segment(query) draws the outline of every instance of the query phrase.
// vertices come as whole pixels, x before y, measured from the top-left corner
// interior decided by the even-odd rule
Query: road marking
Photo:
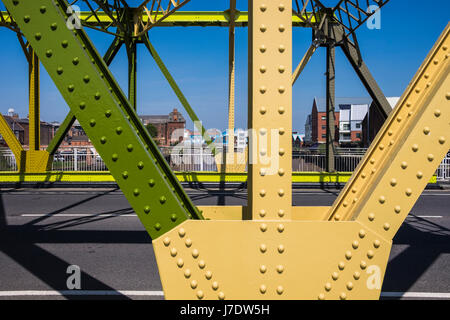
[[[63,290],[59,291],[53,290],[27,290],[23,291],[0,291],[0,297],[26,296],[119,296],[123,295],[128,296],[164,296],[163,291],[136,291],[120,290],[116,291],[112,290]]]
[[[420,292],[381,292],[381,297],[402,298],[431,298],[446,299],[450,299],[450,293],[440,293]]]
[[[21,214],[22,217],[137,217],[137,215],[135,214]]]
[[[442,216],[417,216],[411,215],[413,216],[409,216],[406,218],[434,218],[439,219],[444,217]]]

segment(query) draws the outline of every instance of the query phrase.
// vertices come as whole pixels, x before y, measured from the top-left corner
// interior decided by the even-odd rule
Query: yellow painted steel
[[[158,26],[211,26],[228,27],[230,23],[229,14],[227,11],[176,11],[159,23]],[[96,17],[89,12],[80,12],[80,20],[86,24],[92,26],[110,26],[113,21],[109,15],[102,11],[98,11]],[[246,26],[248,22],[248,12],[241,11],[236,14],[235,24],[239,27]],[[298,27],[308,27],[297,15],[292,15],[292,25]],[[3,11],[2,14],[6,23],[11,23],[11,18],[7,12]],[[142,20],[147,23],[148,20],[148,16],[144,14]],[[315,18],[312,17],[311,23],[316,23]],[[116,16],[113,12],[112,16],[116,19]]]
[[[378,299],[391,244],[365,228],[358,221],[337,223],[320,221],[267,221],[263,224],[259,221],[201,221],[188,220],[173,230],[153,241],[157,262],[166,299],[248,299],[253,300],[276,299]]]
[[[249,166],[249,206],[222,209],[215,207],[203,207],[204,216],[219,220],[198,221],[189,220],[157,239],[153,243],[165,296],[169,299],[247,299],[255,300],[272,299],[375,299],[379,298],[393,237],[402,223],[450,147],[450,81],[449,24],[381,131],[373,145],[333,207],[294,209],[282,200],[290,199],[291,189],[287,198],[276,194],[290,179],[268,180],[257,165]],[[266,100],[259,99],[260,95],[276,91],[282,79],[272,74],[267,85],[262,75],[275,67],[273,61],[283,64],[287,62],[282,55],[266,60],[253,50],[263,48],[262,53],[276,51],[275,47],[267,45],[260,33],[278,30],[284,25],[271,6],[262,1],[254,0],[250,24],[252,59],[250,73],[250,124],[259,131],[266,128],[262,115],[282,103],[290,113],[290,102],[268,96]],[[291,45],[283,42],[283,38],[271,36],[271,44],[286,45],[283,51],[290,50]],[[276,4],[290,11],[290,0]],[[276,217],[273,212],[280,209],[289,214]],[[276,118],[273,123],[284,126],[283,119]],[[270,107],[258,115],[263,103]],[[264,13],[270,13],[270,19],[260,19]],[[261,151],[253,145],[252,156]]]
[[[16,159],[18,168],[20,168],[25,157],[24,155],[25,151],[12,130],[9,126],[2,114],[0,114],[0,133],[7,144],[13,153]]]

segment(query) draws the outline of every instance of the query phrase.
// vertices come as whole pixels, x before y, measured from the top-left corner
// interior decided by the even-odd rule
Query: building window
[[[326,120],[326,116],[322,116],[321,120],[322,118],[322,120]]]
[[[325,139],[326,139],[326,134],[322,134],[322,138]]]
[[[322,127],[322,130],[326,130],[326,126],[324,124]]]
[[[343,124],[343,130],[350,130],[350,124]]]
[[[361,123],[357,123],[356,126],[357,129],[361,129]]]
[[[357,139],[361,139],[361,133],[357,133],[356,136]]]

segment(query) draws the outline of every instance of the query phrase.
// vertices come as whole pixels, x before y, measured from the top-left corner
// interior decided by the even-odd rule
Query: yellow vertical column
[[[29,75],[29,150],[36,151],[40,149],[40,99],[39,68],[39,59],[32,48],[30,50]]]
[[[226,156],[234,160],[234,133],[235,111],[235,18],[236,0],[230,0],[230,15],[229,38],[229,98],[228,121],[228,148],[227,152],[230,156]]]
[[[292,170],[292,60],[292,5],[291,0],[270,1],[266,0],[254,0],[249,2],[249,115],[248,123],[250,143],[249,152],[249,178],[248,182],[249,198],[249,212],[254,220],[291,220],[292,194],[291,178]]]

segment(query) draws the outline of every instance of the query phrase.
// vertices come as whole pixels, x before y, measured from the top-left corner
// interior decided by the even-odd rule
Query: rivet
[[[267,270],[266,266],[265,265],[261,265],[260,268],[260,272],[264,274]]]
[[[210,280],[212,277],[212,272],[211,271],[207,271],[205,274],[205,278],[208,280]]]
[[[282,156],[285,154],[285,150],[282,148],[280,148],[279,151],[279,155]]]
[[[278,265],[277,267],[277,271],[279,274],[283,273],[284,269],[285,268],[281,265]]]
[[[174,257],[177,255],[177,250],[174,248],[173,247],[170,251],[171,256]]]
[[[284,93],[286,89],[285,88],[284,86],[280,86],[278,89],[279,93],[282,94]]]
[[[278,251],[280,254],[284,252],[285,250],[285,249],[284,245],[281,245],[281,243],[278,247]]]
[[[212,284],[212,288],[213,290],[217,290],[219,287],[219,285],[217,281],[214,281]]]
[[[198,284],[196,280],[192,280],[190,284],[190,285],[192,289],[196,289]]]
[[[218,297],[220,300],[224,300],[225,298],[225,294],[223,292],[219,292]]]
[[[260,291],[263,295],[267,290],[267,287],[265,285],[261,285],[260,287]]]
[[[346,259],[349,260],[352,258],[352,254],[351,251],[347,251],[345,255]]]
[[[450,100],[450,92],[447,92],[446,95],[446,99],[449,100]]]
[[[163,242],[166,247],[170,245],[170,241],[171,242],[169,237],[165,237],[163,241]]]
[[[439,139],[439,143],[442,144],[444,144],[446,140],[445,137],[440,137]]]
[[[98,92],[96,92],[94,96],[95,99],[98,100],[101,98],[101,94]]]
[[[386,202],[386,198],[383,196],[382,195],[379,199],[379,201],[382,205],[383,204]]]
[[[388,133],[389,136],[392,136],[393,135],[393,131],[391,130],[389,130]]]
[[[434,159],[434,155],[432,154],[428,154],[427,158],[428,160],[428,161],[432,162]]]
[[[260,26],[260,30],[261,32],[265,32],[267,29],[267,28],[264,24]]]
[[[372,158],[370,161],[370,162],[372,165],[375,164],[376,160]]]
[[[18,0],[13,0],[13,5],[16,6],[20,3],[19,2]]]
[[[61,75],[63,72],[63,68],[62,67],[58,67],[57,70],[58,75]]]
[[[335,281],[337,281],[339,277],[339,274],[337,272],[333,272],[332,275],[332,279]]]
[[[285,30],[285,29],[284,25],[280,25],[278,29],[280,32],[284,32]]]
[[[285,190],[281,189],[278,191],[278,195],[281,197],[285,196],[284,195],[284,191]]]
[[[100,140],[101,143],[104,144],[107,142],[107,138],[104,136],[102,136]]]
[[[283,107],[279,107],[278,110],[279,114],[284,114],[285,112],[285,108]]]
[[[260,196],[263,197],[266,195],[266,191],[264,190],[260,190]]]
[[[331,283],[326,283],[325,286],[325,290],[329,292],[330,290],[331,292],[332,287]]]
[[[127,149],[129,152],[133,151],[133,146],[134,145],[130,144],[128,146],[127,144]]]
[[[43,15],[46,11],[46,7],[45,6],[41,6],[40,9],[40,11]]]
[[[263,224],[260,225],[260,229],[263,233],[264,232],[267,230],[267,225],[263,223]]]
[[[445,45],[443,47],[444,52],[445,51],[449,48]]]
[[[434,113],[435,117],[440,117],[441,115],[441,111],[437,109],[437,111],[436,109]]]
[[[382,144],[380,144],[379,148],[380,150],[384,150],[385,146]]]
[[[190,278],[191,274],[191,273],[190,269],[186,269],[184,273],[185,278]]]
[[[264,253],[267,251],[267,246],[265,244],[261,244],[260,246],[260,250],[263,254]]]
[[[129,178],[128,177],[128,173],[129,172],[125,171],[122,173],[122,177],[125,179]]]
[[[283,4],[279,4],[279,7],[278,8],[280,12],[283,12],[285,10],[285,6]]]
[[[178,217],[177,216],[176,214],[171,214],[171,221],[174,222],[176,221]]]
[[[140,190],[137,188],[133,190],[134,197],[135,196],[139,196],[140,194]]]
[[[140,161],[141,162],[138,162],[137,166],[141,171],[144,167],[144,162]]]
[[[399,123],[403,120],[401,116],[400,116],[398,117],[397,118],[397,122],[399,122]]]
[[[347,295],[345,293],[341,293],[340,295],[340,299],[342,300],[346,300],[347,299]]]
[[[24,22],[27,23],[30,21],[30,17],[31,16],[27,15],[25,16],[24,17]]]
[[[283,294],[284,290],[285,289],[281,286],[278,286],[277,288],[277,292],[279,295]]]
[[[419,150],[419,146],[416,144],[415,143],[412,147],[412,149],[415,153],[416,152]]]
[[[374,221],[375,219],[375,214],[374,213],[370,213],[368,216],[369,221]]]
[[[402,162],[401,165],[402,170],[403,169],[407,169],[408,165],[408,163],[406,162]]]
[[[385,223],[383,226],[384,230],[387,231],[390,229],[390,224],[389,223]]]
[[[267,70],[265,66],[261,66],[260,68],[260,72],[263,73],[265,73]]]
[[[353,277],[355,280],[359,280],[360,278],[360,273],[356,271],[353,275]]]
[[[144,208],[144,212],[147,214],[149,214],[151,209],[150,208],[149,206],[145,206]]]
[[[340,271],[344,270],[345,266],[345,263],[341,261],[342,262],[339,262],[338,266],[339,270],[342,270]]]
[[[260,10],[263,12],[265,12],[267,8],[268,7],[264,4],[261,4],[260,6]]]
[[[362,173],[361,176],[364,180],[367,176],[365,173]]]
[[[367,257],[370,259],[372,259],[374,256],[374,252],[371,250],[370,249],[367,253]]]
[[[375,240],[373,244],[374,248],[378,249],[381,245],[381,242],[379,240]]]
[[[440,60],[436,59],[432,62],[436,65],[440,62],[438,61]]]
[[[154,227],[158,232],[162,227],[160,223],[156,223]]]
[[[282,45],[280,45],[278,49],[280,53],[283,53],[285,51],[285,47]],[[448,95],[450,96],[450,92]]]
[[[322,293],[321,292],[318,296],[318,300],[325,300],[325,295]]]
[[[394,177],[393,179],[391,179],[390,183],[392,187],[395,187],[397,185],[397,181]]]
[[[363,229],[359,231],[359,236],[361,239],[365,237],[366,235],[365,229],[364,231]]]
[[[283,224],[279,224],[277,228],[278,232],[282,233],[283,232],[285,228]]]
[[[338,214],[336,214],[334,218],[335,221],[340,221],[341,220],[341,216]]]
[[[267,90],[267,88],[265,86],[261,86],[260,89],[260,91],[263,95]]]
[[[353,240],[352,246],[354,250],[355,248],[355,250],[359,248],[359,242],[355,240],[354,242]]]
[[[188,237],[185,241],[186,248],[187,246],[188,248],[192,246],[192,240],[189,238]]]
[[[408,188],[409,189],[406,189],[405,193],[408,197],[412,195],[412,190]]]
[[[73,92],[75,90],[75,86],[72,84],[68,86],[68,90],[69,92]]]
[[[284,210],[280,209],[278,212],[278,216],[281,218],[284,217],[285,213]]]
[[[283,176],[285,173],[284,169],[282,168],[281,167],[278,171],[279,176]]]
[[[35,39],[39,41],[40,39],[41,41],[42,35],[41,33],[40,33],[36,33],[35,35]]]
[[[394,209],[397,214],[399,214],[401,211],[401,207],[400,206],[396,206]]]
[[[280,73],[284,73],[285,69],[286,68],[282,65],[280,65],[278,69],[278,70]]]
[[[159,198],[159,202],[162,204],[164,204],[166,201],[167,200],[166,197],[162,196]]]
[[[262,53],[266,52],[266,48],[267,49],[264,45],[261,45],[260,48],[260,52]]]
[[[372,168],[371,171],[372,174],[375,174],[376,170],[376,168]]]
[[[360,266],[360,267],[362,270],[366,269],[367,265],[368,264],[364,261],[361,261]]]
[[[116,132],[119,136],[123,131],[122,127],[118,127],[116,128]]]
[[[285,129],[283,128],[279,128],[278,130],[280,135],[284,135],[285,131]]]
[[[353,288],[353,283],[352,282],[348,282],[346,286],[348,290],[352,290]]]
[[[263,217],[262,218],[266,216],[266,211],[264,210],[260,210],[259,215],[261,216],[259,217]]]
[[[154,187],[155,183],[154,179],[149,179],[148,183],[150,187]]]
[[[79,59],[80,58],[76,57],[72,60],[72,62],[74,65],[78,65],[79,63]]]
[[[184,228],[180,228],[178,232],[178,233],[181,238],[185,236],[186,232]]]
[[[427,135],[431,132],[431,129],[429,127],[425,127],[423,130],[424,134]]]
[[[423,173],[419,171],[416,176],[417,176],[418,179],[422,179],[423,177]]]
[[[206,264],[203,260],[200,260],[198,264],[201,269],[205,268]]]
[[[263,116],[267,111],[267,109],[265,107],[261,107],[260,110],[260,112]]]
[[[57,28],[57,24],[56,23],[52,23],[50,27],[52,31],[55,31]]]
[[[199,251],[196,249],[195,248],[192,252],[193,259],[194,257],[195,259],[198,258],[199,254]]]
[[[417,93],[420,93],[421,92],[421,88],[419,87],[415,89],[416,94]]]

